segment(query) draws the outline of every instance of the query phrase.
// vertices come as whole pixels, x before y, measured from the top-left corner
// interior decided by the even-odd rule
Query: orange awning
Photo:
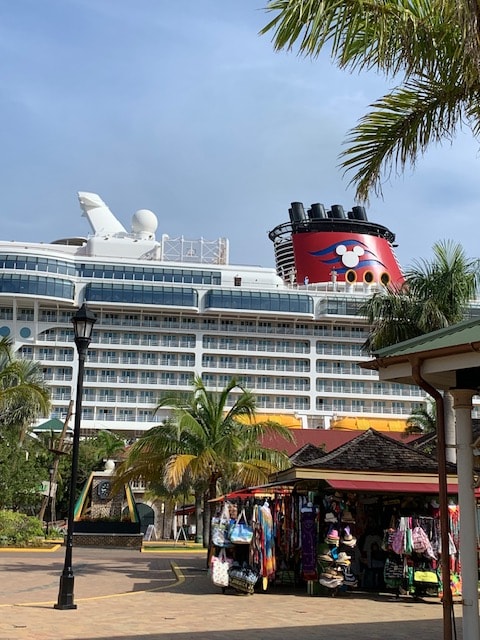
[[[279,424],[285,427],[296,429],[302,429],[303,426],[301,418],[298,417],[292,414],[285,414],[263,413],[257,413],[254,418],[253,421],[254,424],[271,421]],[[248,423],[249,419],[246,417],[239,417],[238,419],[239,421]]]
[[[406,428],[406,420],[404,419],[361,418],[355,417],[342,417],[331,421],[330,429],[334,430],[338,429],[345,430],[365,431],[371,428],[381,432],[404,432]]]

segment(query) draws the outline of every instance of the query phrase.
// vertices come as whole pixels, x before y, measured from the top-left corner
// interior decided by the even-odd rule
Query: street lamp
[[[73,534],[75,499],[75,493],[77,478],[82,402],[84,367],[87,350],[90,343],[93,327],[96,321],[96,316],[83,305],[72,318],[74,329],[74,338],[78,353],[78,368],[74,426],[71,471],[66,543],[65,559],[63,571],[61,576],[57,603],[53,607],[57,609],[75,609],[78,607],[74,603],[74,578],[72,564]]]

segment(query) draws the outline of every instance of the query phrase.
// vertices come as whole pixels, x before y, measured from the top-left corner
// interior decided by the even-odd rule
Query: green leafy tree
[[[101,430],[96,434],[92,440],[92,444],[98,459],[98,464],[109,459],[115,459],[125,450],[125,440],[116,433],[106,430]]]
[[[363,306],[360,313],[366,316],[371,328],[364,348],[368,353],[373,353],[384,347],[440,329],[460,321],[467,312],[469,302],[475,298],[478,287],[478,261],[467,259],[461,246],[451,242],[440,242],[433,246],[433,260],[416,262],[406,275],[405,283],[400,290],[391,289],[376,293]],[[451,394],[445,392],[444,396],[446,440],[449,445],[455,445],[455,429],[453,413],[453,400]],[[451,463],[456,461],[455,447],[447,447],[447,458]]]
[[[0,426],[1,430],[12,429],[16,431],[20,444],[24,440],[27,430],[37,418],[48,415],[50,408],[50,392],[44,380],[41,366],[38,362],[16,358],[12,350],[12,343],[10,339],[5,337],[0,339]]]
[[[390,288],[376,293],[362,306],[360,313],[366,316],[371,328],[364,349],[371,353],[388,346],[456,323],[462,320],[468,312],[468,304],[475,298],[478,288],[478,260],[468,260],[461,245],[447,241],[434,243],[432,260],[416,261],[406,274],[405,281],[401,288]]]
[[[13,511],[20,511],[32,515],[37,513],[42,497],[40,491],[42,481],[48,480],[48,468],[45,464],[46,460],[38,443],[28,436],[25,440],[23,446],[19,446],[17,433],[13,430],[3,429],[0,435],[0,509],[9,509]]]
[[[402,171],[407,164],[414,165],[430,144],[453,139],[457,129],[465,124],[476,137],[480,131],[479,89],[480,85],[480,11],[476,2],[445,0],[319,0],[271,0],[267,5],[267,10],[276,14],[260,33],[272,33],[276,50],[297,48],[302,55],[315,58],[324,50],[338,67],[353,72],[371,70],[384,73],[387,78],[398,83],[395,88],[374,102],[371,109],[347,135],[347,147],[342,156],[342,168],[353,173],[352,183],[356,185],[358,198],[366,199],[371,191],[381,194],[381,179],[394,171]]]
[[[423,406],[413,410],[407,421],[405,430],[407,434],[424,434],[431,433],[436,431],[436,406],[434,402],[430,401],[427,406]]]
[[[288,429],[273,422],[255,423],[255,396],[232,379],[219,393],[207,390],[201,378],[197,376],[193,383],[193,391],[188,394],[167,394],[161,400],[158,406],[172,408],[172,416],[165,424],[152,428],[131,447],[123,467],[120,471],[122,480],[141,477],[148,482],[154,482],[161,478],[167,488],[174,489],[182,484],[204,491],[204,523],[210,523],[210,500],[216,498],[220,480],[225,488],[254,485],[264,483],[271,473],[286,466],[288,459],[286,454],[261,446],[261,436],[274,430],[288,440],[293,439]],[[205,527],[204,543],[208,545],[209,527]]]

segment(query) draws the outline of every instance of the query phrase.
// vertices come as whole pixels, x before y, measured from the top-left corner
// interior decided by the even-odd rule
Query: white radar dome
[[[132,231],[135,233],[142,233],[155,234],[158,226],[158,221],[156,215],[152,211],[145,209],[140,209],[133,214],[132,221]]]

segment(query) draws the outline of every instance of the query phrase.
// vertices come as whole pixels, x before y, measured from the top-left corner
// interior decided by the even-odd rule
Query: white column
[[[460,550],[462,589],[463,640],[478,640],[480,636],[480,628],[478,598],[478,568],[476,522],[476,507],[473,480],[472,420],[471,416],[473,391],[468,389],[456,389],[451,391],[454,401],[456,420],[457,463],[460,516]]]
[[[457,461],[456,443],[455,420],[455,415],[453,403],[453,398],[451,392],[444,392],[444,416],[445,432],[446,454],[446,458],[447,462],[456,463]]]

